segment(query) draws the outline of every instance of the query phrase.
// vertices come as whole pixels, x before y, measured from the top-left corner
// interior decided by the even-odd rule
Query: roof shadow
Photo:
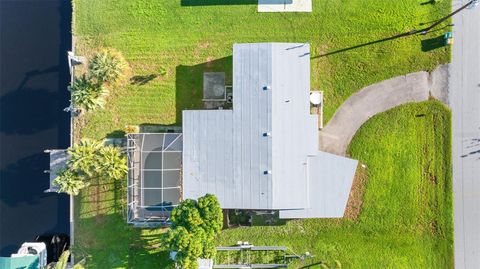
[[[444,47],[446,46],[444,37],[443,35],[432,38],[421,40],[421,47],[423,52],[427,52],[433,50]]]
[[[203,104],[202,100],[203,96],[203,76],[204,72],[225,72],[225,81],[226,85],[232,85],[232,56],[229,56],[217,59],[207,62],[191,66],[183,65],[176,66],[176,125],[182,126],[182,111],[185,110],[203,109]]]

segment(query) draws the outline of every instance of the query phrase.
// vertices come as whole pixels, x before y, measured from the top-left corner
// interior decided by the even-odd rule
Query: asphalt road
[[[66,148],[69,144],[69,115],[61,110],[68,106],[69,95],[66,89],[69,79],[66,51],[71,48],[71,10],[70,1],[58,0],[0,0],[0,176],[0,256],[8,256],[24,242],[34,240],[36,236],[42,234],[69,233],[69,200],[67,195],[54,193],[44,194],[49,185],[48,175],[42,172],[49,167],[48,155],[42,152],[50,148]]]
[[[467,9],[454,16],[453,21],[454,25],[454,38],[453,55],[450,72],[450,104],[452,109],[453,131],[453,189],[454,193],[455,269],[476,269],[480,268],[480,5],[474,9]],[[453,1],[453,9],[456,9],[468,1]]]

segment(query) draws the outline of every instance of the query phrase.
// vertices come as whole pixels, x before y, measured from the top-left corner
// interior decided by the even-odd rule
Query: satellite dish
[[[316,105],[320,105],[322,101],[322,97],[323,97],[321,93],[319,92],[311,92],[310,95],[310,100],[311,104]]]

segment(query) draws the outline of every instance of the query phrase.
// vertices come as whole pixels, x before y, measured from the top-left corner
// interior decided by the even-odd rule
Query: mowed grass
[[[359,160],[367,168],[357,168],[368,175],[361,213],[356,220],[339,220],[317,219],[289,221],[286,225],[274,227],[255,227],[232,229],[223,232],[217,242],[221,245],[229,245],[239,241],[248,241],[256,245],[285,245],[298,254],[308,251],[316,257],[301,263],[291,264],[294,268],[322,262],[332,265],[337,259],[346,268],[453,268],[453,224],[452,201],[450,112],[440,103],[432,101],[422,103],[405,105],[375,116],[364,125],[355,136],[349,149],[352,157]]]
[[[132,66],[132,75],[142,82],[114,89],[106,109],[86,115],[78,124],[77,132],[82,137],[102,138],[124,128],[128,124],[150,124],[181,125],[181,110],[202,107],[202,76],[204,71],[226,71],[227,83],[231,83],[232,64],[231,59],[233,44],[245,42],[308,42],[311,46],[311,88],[325,91],[325,120],[330,119],[337,107],[354,92],[365,86],[399,75],[421,70],[430,70],[439,64],[449,62],[449,48],[442,47],[423,52],[421,41],[441,36],[446,29],[423,36],[415,36],[383,42],[323,57],[313,58],[323,54],[377,40],[414,29],[419,29],[447,14],[450,10],[450,1],[442,1],[438,4],[420,4],[425,1],[409,0],[395,1],[361,0],[344,1],[336,0],[313,0],[313,13],[258,13],[255,1],[237,0],[233,3],[248,3],[243,5],[182,5],[182,0],[131,0],[127,1],[107,0],[74,0],[74,30],[77,54],[89,56],[100,47],[114,47],[123,53]],[[218,0],[198,0],[199,3],[218,3]]]
[[[218,245],[230,245],[240,241],[248,241],[256,245],[282,245],[299,254],[308,251],[316,257],[305,261],[291,264],[291,269],[317,263],[313,268],[320,268],[318,263],[325,262],[331,265],[338,260],[344,268],[453,268],[453,225],[451,159],[451,122],[449,110],[435,100],[421,103],[404,105],[373,117],[362,127],[354,138],[349,150],[352,157],[365,164],[366,168],[358,167],[359,172],[367,175],[362,208],[357,220],[335,219],[292,220],[281,226],[263,226],[223,230],[218,239]],[[125,224],[125,190],[120,183],[107,182],[91,187],[77,198],[76,253],[87,256],[87,268],[169,268],[168,254],[162,248],[159,239],[164,229],[140,230]]]
[[[370,0],[336,1],[314,0],[314,12],[307,14],[280,13],[262,14],[256,12],[257,5],[234,5],[182,6],[180,0],[140,0],[120,1],[74,0],[74,30],[77,53],[89,56],[99,47],[114,47],[123,53],[130,64],[136,82],[113,90],[106,108],[84,116],[77,123],[77,136],[99,138],[114,134],[128,124],[151,124],[180,125],[182,109],[201,108],[203,71],[223,71],[227,73],[227,83],[231,83],[232,57],[232,44],[246,42],[310,42],[312,57],[390,36],[416,28],[421,28],[423,23],[438,19],[450,11],[450,1],[434,5],[420,5],[421,0],[381,1]],[[367,165],[368,180],[362,213],[357,220],[314,220],[292,221],[280,227],[257,227],[227,230],[221,234],[218,243],[224,245],[243,240],[256,244],[285,245],[298,253],[309,251],[316,256],[311,262],[338,260],[347,268],[452,268],[452,225],[450,155],[450,113],[434,101],[395,109],[372,119],[361,130],[352,143],[351,155]],[[76,199],[76,254],[87,257],[87,268],[166,268],[171,265],[159,241],[163,229],[142,230],[126,225],[125,208],[125,183],[103,182],[91,186]],[[427,35],[398,39],[343,52],[325,57],[313,58],[311,62],[311,87],[325,91],[325,115],[327,121],[343,101],[354,92],[370,84],[399,75],[421,70],[432,70],[437,64],[449,62],[449,48],[442,47],[426,52],[422,51],[421,41],[442,35],[444,30]]]
[[[141,229],[128,225],[126,219],[126,193],[125,182],[116,182],[105,179],[100,179],[84,190],[75,198],[75,242],[73,252],[76,256],[77,261],[85,259],[86,268],[97,268],[101,269],[112,268],[166,268],[169,264],[168,253],[161,248],[160,239],[166,229]]]

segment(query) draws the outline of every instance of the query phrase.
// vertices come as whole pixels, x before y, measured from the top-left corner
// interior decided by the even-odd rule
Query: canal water
[[[0,187],[0,256],[8,256],[19,248],[24,241],[33,241],[37,235],[47,234],[69,233],[69,200],[67,195],[52,193],[46,194],[42,192],[49,187],[48,175],[43,173],[49,166],[48,155],[42,152],[46,149],[65,148],[69,146],[69,115],[62,110],[68,106],[69,97],[67,89],[69,78],[67,59],[67,51],[71,49],[71,5],[69,0],[0,0]]]

